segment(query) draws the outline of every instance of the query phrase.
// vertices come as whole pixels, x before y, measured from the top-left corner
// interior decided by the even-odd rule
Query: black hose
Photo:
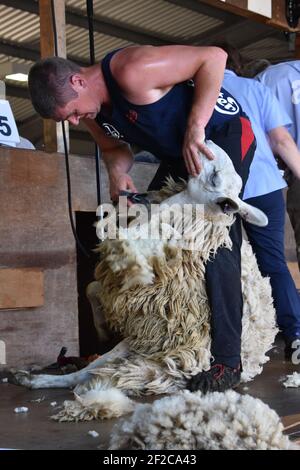
[[[93,0],[87,0],[86,4],[87,6],[88,27],[89,31],[90,58],[91,65],[95,65],[95,58],[94,35],[93,11]],[[101,157],[99,147],[95,142],[95,153],[96,175],[96,181],[97,201],[98,207],[101,203],[101,167],[100,163]]]

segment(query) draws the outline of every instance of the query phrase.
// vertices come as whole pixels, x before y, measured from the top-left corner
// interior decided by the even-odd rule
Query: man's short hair
[[[54,118],[58,107],[64,107],[70,101],[78,96],[71,86],[70,79],[73,74],[81,71],[81,67],[69,60],[58,57],[50,57],[39,61],[32,66],[29,73],[28,84],[32,103],[36,111],[44,118]]]
[[[226,41],[225,41],[215,44],[215,45],[223,49],[227,54],[227,59],[226,68],[235,72],[237,75],[242,76],[243,73],[242,73],[244,65],[247,60],[246,57],[241,54],[237,48],[230,43]]]
[[[227,69],[232,70],[238,75],[242,77],[253,78],[257,74],[262,71],[271,64],[267,59],[257,59],[252,60],[245,55],[242,55],[237,48],[228,42],[224,41],[217,44],[217,46],[221,48],[228,54],[226,66]]]

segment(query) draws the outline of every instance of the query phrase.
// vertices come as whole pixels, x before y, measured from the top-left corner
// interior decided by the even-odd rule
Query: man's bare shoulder
[[[115,53],[111,60],[110,66],[112,74],[119,84],[126,86],[128,82],[130,83],[135,78],[135,74],[145,66],[149,60],[149,55],[153,54],[153,49],[156,49],[152,46],[133,46],[122,49]]]
[[[152,90],[157,87],[154,84],[155,81],[151,69],[156,62],[159,54],[158,48],[153,46],[132,46],[118,51],[113,57],[110,65],[112,74],[119,86],[127,97],[137,102],[142,104],[157,97],[152,97]]]

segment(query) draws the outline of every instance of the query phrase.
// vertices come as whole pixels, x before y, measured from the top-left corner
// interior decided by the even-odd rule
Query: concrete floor
[[[26,449],[81,450],[92,449],[96,450],[100,444],[102,448],[107,449],[111,430],[113,425],[117,420],[112,420],[101,422],[94,421],[79,423],[58,423],[48,419],[57,410],[49,404],[55,400],[59,406],[66,399],[72,399],[72,392],[68,390],[56,389],[30,390],[7,383],[0,383],[0,448]],[[242,393],[248,393],[262,400],[277,411],[280,416],[290,415],[300,413],[300,388],[284,388],[280,380],[286,375],[295,371],[300,372],[300,366],[295,366],[283,361],[283,344],[281,340],[277,340],[275,348],[270,353],[271,359],[264,369],[263,373],[250,383],[241,385],[237,390]],[[18,406],[26,406],[30,410],[25,414],[14,414],[14,408]],[[94,438],[87,434],[91,429],[99,432],[99,437]],[[40,403],[31,401],[44,397]]]

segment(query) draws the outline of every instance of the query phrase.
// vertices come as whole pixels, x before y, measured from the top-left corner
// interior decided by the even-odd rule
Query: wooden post
[[[296,34],[295,49],[295,58],[300,60],[300,33],[298,33]]]
[[[40,42],[41,58],[44,58],[55,55],[55,49],[54,34],[52,20],[51,0],[39,0],[40,30]],[[64,150],[62,134],[61,128],[61,124],[50,120],[43,120],[44,139],[45,149],[48,152],[63,152]],[[57,37],[57,55],[66,58],[65,10],[65,0],[56,0],[53,1],[55,13]],[[69,141],[68,134],[68,123],[65,123],[67,138],[67,142]]]

